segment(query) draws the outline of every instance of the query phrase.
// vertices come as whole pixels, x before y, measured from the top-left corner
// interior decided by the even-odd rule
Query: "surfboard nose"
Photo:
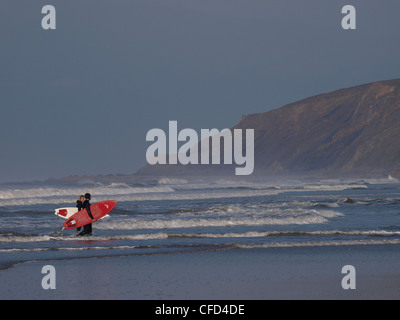
[[[109,202],[110,207],[108,208],[110,211],[114,209],[117,204],[117,201],[113,200],[109,200],[108,202]]]

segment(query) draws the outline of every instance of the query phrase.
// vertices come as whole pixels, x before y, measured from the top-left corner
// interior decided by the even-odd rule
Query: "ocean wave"
[[[57,237],[45,235],[37,236],[15,236],[8,239],[0,238],[0,243],[48,242],[76,243],[80,245],[66,247],[66,246],[36,247],[12,248],[0,248],[0,252],[5,253],[21,252],[60,251],[106,250],[149,249],[169,248],[184,249],[202,246],[224,248],[224,247],[245,249],[266,248],[312,247],[331,246],[368,245],[391,244],[400,244],[400,238],[388,239],[391,237],[398,237],[400,232],[396,231],[373,230],[365,231],[354,230],[346,231],[334,230],[328,231],[257,231],[230,233],[166,233],[144,234],[137,234],[106,236],[82,237]],[[146,240],[180,238],[192,239],[201,238],[215,239],[222,238],[230,239],[241,238],[266,238],[283,237],[297,236],[296,241],[288,242],[238,243],[237,242],[200,244],[192,243],[169,245],[163,243],[146,245],[121,245],[115,244],[115,240]],[[302,237],[298,238],[298,236],[305,236],[308,240],[310,237],[331,236],[379,236],[383,238],[369,239],[345,239],[304,241]]]
[[[400,236],[400,231],[374,230],[318,230],[314,231],[294,230],[275,230],[271,231],[258,231],[236,232],[230,232],[180,233],[159,232],[153,233],[131,234],[110,235],[106,236],[80,237],[65,235],[59,232],[55,232],[50,234],[38,235],[29,235],[17,233],[2,233],[0,236],[0,243],[6,244],[9,243],[38,243],[42,242],[61,243],[89,243],[91,248],[93,248],[93,244],[111,242],[109,247],[115,247],[111,245],[114,241],[134,241],[157,240],[163,240],[175,238],[179,238],[196,239],[200,238],[207,239],[238,238],[242,239],[247,238],[266,238],[293,237],[298,242],[303,243],[301,239],[313,237],[337,237],[341,236],[346,237],[352,236],[359,237],[376,237],[391,238]],[[30,250],[30,248],[3,248],[0,250],[8,250],[6,252]],[[61,247],[53,246],[52,249],[64,249]],[[265,245],[275,245],[269,243]],[[336,240],[340,242],[345,240]]]
[[[316,224],[326,223],[333,218],[344,216],[341,212],[327,208],[315,210],[308,202],[290,203],[251,203],[233,204],[218,204],[207,207],[202,207],[171,209],[163,212],[138,216],[112,220],[105,223],[98,223],[97,228],[104,230],[125,230],[148,229],[171,229],[182,228],[215,227],[249,226],[272,225],[287,225],[291,224],[295,225]]]
[[[327,241],[305,242],[278,243],[273,243],[251,244],[236,244],[235,246],[236,248],[245,249],[270,248],[283,248],[306,247],[314,247],[337,246],[348,246],[371,245],[379,245],[396,244],[400,244],[400,239],[396,239],[390,240],[385,239],[381,240],[343,240]]]
[[[172,188],[168,186],[159,186],[161,187],[143,188],[139,188],[133,192],[126,191],[125,194],[114,192],[115,193],[108,192],[104,195],[100,194],[95,191],[91,192],[93,196],[92,202],[96,202],[113,199],[119,202],[146,201],[181,200],[192,200],[213,199],[260,196],[271,195],[275,195],[280,192],[277,190],[265,190],[257,191],[251,190],[232,192],[219,192],[209,191],[197,193],[183,193],[177,192]],[[74,194],[53,197],[39,197],[8,199],[0,199],[0,207],[13,206],[24,206],[44,204],[55,204],[59,205],[75,203],[74,195],[79,195],[77,189]]]
[[[188,181],[184,179],[170,178],[162,178],[158,180],[158,184],[163,185],[168,185],[166,184],[173,185],[184,185],[188,183]]]
[[[340,191],[349,190],[364,189],[368,189],[368,186],[365,184],[356,184],[350,183],[348,184],[316,184],[304,185],[301,187],[303,190],[318,191]]]
[[[352,230],[348,231],[333,230],[313,231],[294,231],[290,230],[286,231],[284,230],[282,231],[257,231],[225,233],[192,233],[172,234],[168,234],[167,233],[168,237],[185,238],[256,238],[271,237],[294,236],[310,236],[314,237],[321,236],[376,236],[389,237],[400,236],[400,231],[371,230],[367,231]]]
[[[70,188],[66,189],[50,188],[39,188],[19,190],[0,190],[0,207],[9,206],[18,206],[44,204],[54,204],[75,203],[78,195],[83,193],[90,192],[93,196],[93,201],[96,202],[110,199],[111,198],[118,200],[119,199],[139,199],[142,197],[149,197],[150,194],[168,193],[172,193],[176,190],[169,186],[139,187],[131,187],[125,184],[111,184],[111,185],[104,187],[89,188],[85,190],[81,188]]]
[[[104,236],[82,237],[71,236],[55,235],[16,235],[0,236],[0,243],[24,243],[47,242],[61,241],[64,242],[89,241],[93,242],[100,241],[125,240],[148,240],[167,239],[169,234],[163,233],[157,233],[155,234],[138,234],[122,235]]]
[[[241,181],[219,180],[215,182],[190,182],[184,179],[163,178],[158,180],[156,185],[131,185],[119,182],[113,182],[106,185],[100,185],[85,187],[81,186],[75,187],[64,187],[60,188],[44,186],[19,188],[2,188],[0,191],[0,207],[21,206],[28,206],[44,204],[55,204],[59,205],[75,203],[77,195],[88,192],[92,194],[94,202],[112,199],[119,201],[152,201],[175,200],[192,200],[225,198],[242,197],[265,196],[277,195],[286,192],[323,191],[332,191],[356,189],[368,189],[367,184],[355,182],[344,183],[344,182],[298,184],[274,184],[266,182],[251,182]]]
[[[344,240],[326,241],[304,242],[288,242],[272,243],[250,244],[237,244],[233,243],[214,245],[208,245],[194,249],[193,246],[186,246],[176,247],[175,250],[161,251],[157,250],[161,247],[153,246],[148,246],[144,247],[140,246],[110,246],[62,247],[58,248],[48,247],[22,248],[0,249],[0,253],[32,252],[59,251],[102,251],[106,250],[121,251],[120,256],[124,255],[123,251],[141,249],[156,249],[157,251],[147,252],[148,255],[161,254],[172,254],[197,251],[210,251],[233,249],[249,249],[298,248],[305,247],[354,246],[377,245],[400,245],[400,239],[393,239],[391,240],[383,239],[381,240]],[[144,253],[137,252],[138,256]],[[74,260],[74,257],[69,258]],[[133,253],[129,253],[130,256]]]
[[[48,248],[49,247],[29,248],[18,248],[4,249],[0,249],[1,254],[2,253],[6,253],[25,252],[33,252],[54,251],[74,251],[95,250],[119,250],[134,249],[138,247],[136,246],[94,246],[92,247],[62,247],[56,248],[52,247]]]
[[[101,230],[130,230],[153,229],[168,229],[187,228],[210,227],[222,227],[245,226],[279,225],[294,225],[321,224],[327,222],[327,219],[319,215],[313,215],[315,216],[299,217],[288,217],[284,218],[274,217],[270,218],[264,217],[242,218],[222,218],[214,219],[210,218],[174,219],[170,220],[162,219],[148,220],[134,219],[130,219],[123,221],[112,221],[105,224],[99,224],[95,227]]]
[[[44,188],[20,189],[4,190],[0,190],[0,200],[9,200],[33,198],[62,197],[76,197],[84,191],[91,193],[97,196],[108,195],[118,195],[147,193],[162,192],[172,192],[175,190],[168,186],[142,187],[132,187],[123,183],[111,183],[111,185],[92,188],[87,188],[87,190],[81,190],[84,188],[49,188],[51,187]]]

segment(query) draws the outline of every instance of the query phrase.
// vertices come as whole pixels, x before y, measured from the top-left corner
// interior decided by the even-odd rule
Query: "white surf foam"
[[[76,197],[83,192],[83,189],[98,196],[107,195],[121,195],[132,194],[173,192],[175,190],[168,186],[140,187],[132,187],[126,184],[117,183],[113,183],[107,186],[84,188],[40,188],[22,189],[0,190],[0,200],[15,199],[37,198],[54,197],[62,197],[71,196]]]
[[[332,184],[334,185],[326,184],[311,184],[309,185],[305,185],[303,186],[303,190],[319,191],[340,191],[352,189],[368,189],[368,186],[364,184]]]
[[[4,249],[0,249],[0,252],[4,253],[25,252],[33,252],[54,251],[74,251],[95,250],[119,250],[134,249],[138,247],[136,246],[109,246],[111,247],[103,246],[94,246],[92,247],[71,247],[49,248],[45,248],[47,247],[39,248],[22,248]]]
[[[198,233],[168,234],[169,237],[178,237],[197,238],[258,238],[269,237],[292,236],[310,236],[314,237],[321,236],[382,236],[387,237],[400,236],[400,231],[396,232],[397,231],[374,230],[364,231],[352,230],[348,231],[334,230],[312,231],[296,231],[284,230],[282,231],[259,231],[224,233]]]
[[[162,178],[158,180],[158,184],[163,185],[184,185],[188,183],[188,181],[184,179],[170,178]]]
[[[306,242],[284,243],[279,243],[247,244],[236,244],[235,247],[243,249],[269,248],[282,248],[305,247],[314,247],[337,246],[346,246],[369,245],[375,245],[396,244],[400,244],[400,239],[394,239],[392,240],[350,240],[328,241]]]
[[[250,190],[239,192],[214,192],[192,193],[188,194],[175,192],[175,190],[168,186],[148,188],[148,190],[140,188],[135,194],[126,192],[127,194],[123,195],[116,193],[104,195],[96,193],[97,191],[90,192],[95,195],[91,201],[96,202],[112,199],[119,202],[146,201],[178,200],[190,200],[213,199],[226,198],[241,197],[258,196],[278,194],[278,191],[269,190],[255,191]],[[82,192],[75,190],[75,193],[56,198],[52,197],[24,198],[10,199],[0,200],[0,207],[9,206],[19,206],[43,204],[67,204],[76,203],[75,194],[78,195]]]
[[[291,246],[296,246],[298,242],[300,246],[310,242],[301,242],[301,237],[319,237],[323,236],[328,237],[348,236],[363,237],[374,236],[387,238],[400,236],[400,231],[372,230],[367,230],[363,231],[357,230],[330,230],[308,231],[285,230],[279,231],[259,231],[215,233],[205,232],[207,233],[171,233],[163,232],[136,234],[128,234],[105,236],[82,237],[42,235],[34,236],[14,235],[16,236],[4,236],[0,237],[0,243],[30,243],[51,242],[55,244],[51,249],[56,250],[68,250],[61,247],[57,247],[57,243],[65,243],[70,242],[77,243],[82,242],[95,244],[99,242],[110,242],[110,247],[115,248],[112,244],[115,241],[133,241],[162,240],[172,238],[208,238],[212,239],[225,238],[268,238],[293,236],[297,239],[296,243],[290,243]],[[368,241],[378,241],[379,243],[391,240],[396,241],[400,241],[400,239],[384,239],[356,240],[351,240],[320,241],[324,246],[334,242],[343,243],[349,242],[354,243]],[[44,248],[2,248],[0,252],[40,251]],[[255,246],[278,246],[282,244],[258,244]],[[96,248],[96,246],[90,246],[90,248]],[[80,250],[81,246],[75,249]]]
[[[233,218],[205,219],[198,219],[194,218],[190,219],[174,219],[170,220],[162,219],[151,220],[133,219],[128,219],[124,221],[111,221],[106,224],[97,225],[96,228],[103,230],[130,230],[153,229],[169,229],[186,228],[209,227],[246,226],[275,225],[294,225],[319,224],[327,222],[327,219],[321,216],[309,216],[307,217],[270,218],[265,217],[263,218],[239,218],[231,217]]]
[[[315,191],[332,191],[354,189],[364,189],[368,188],[365,184],[345,183],[336,184],[322,183],[290,185],[273,185],[269,183],[249,182],[222,180],[212,183],[197,183],[193,184],[183,179],[166,179],[159,179],[157,186],[139,187],[130,186],[124,183],[112,183],[108,185],[94,186],[87,188],[80,187],[68,188],[40,187],[35,188],[11,189],[4,189],[0,190],[0,207],[9,206],[18,206],[44,204],[68,204],[75,203],[77,196],[83,193],[90,192],[93,196],[95,202],[112,199],[119,201],[143,201],[174,200],[192,200],[260,196],[276,195],[288,191],[292,192]],[[185,192],[190,189],[192,192]]]
[[[102,236],[85,237],[63,236],[52,236],[48,235],[30,236],[22,236],[24,235],[16,236],[12,236],[0,237],[0,243],[27,243],[48,242],[52,242],[56,241],[61,242],[73,242],[88,241],[92,242],[101,241],[126,240],[145,240],[168,239],[168,233],[155,233],[153,234],[134,234],[124,235]]]
[[[0,190],[0,206],[21,206],[26,205],[75,203],[78,195],[88,192],[94,195],[92,200],[95,202],[106,200],[112,198],[116,200],[121,199],[139,199],[142,197],[149,197],[150,194],[167,193],[173,193],[174,189],[169,186],[139,187],[131,187],[125,184],[114,184],[114,183],[108,186],[82,189],[84,188],[42,188],[24,189]]]
[[[222,250],[224,247],[246,249],[269,248],[283,248],[306,247],[344,246],[373,245],[381,245],[400,244],[400,239],[363,239],[361,240],[339,240],[317,241],[280,242],[268,243],[245,244],[229,243],[216,245]],[[0,249],[0,253],[31,252],[56,251],[73,251],[96,250],[125,250],[141,248],[159,248],[163,246],[152,245],[148,246],[132,245],[116,245],[90,246],[63,247],[42,247],[20,248],[4,248]],[[170,237],[187,237],[198,238],[202,236],[212,238],[228,238],[243,237],[243,235],[227,233],[228,234],[207,234],[199,235],[191,234],[175,235],[171,234]],[[248,232],[250,233],[245,233],[245,237],[260,237],[271,236],[271,234],[255,233]],[[104,239],[98,237],[91,239],[82,239],[86,244],[89,242],[96,243],[100,241],[104,241]],[[184,245],[181,247],[190,247],[195,245]],[[133,238],[133,235],[128,236]],[[143,237],[144,240],[147,237]],[[76,238],[75,241],[79,241]]]

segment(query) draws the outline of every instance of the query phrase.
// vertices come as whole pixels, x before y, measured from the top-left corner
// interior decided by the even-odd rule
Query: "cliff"
[[[396,174],[400,171],[400,79],[395,79],[361,85],[307,98],[268,112],[243,116],[241,121],[231,129],[254,129],[255,170],[253,174],[302,174],[306,173],[339,174],[357,173]],[[233,174],[232,167],[221,165],[154,165],[138,170],[141,175],[195,175],[225,173]]]

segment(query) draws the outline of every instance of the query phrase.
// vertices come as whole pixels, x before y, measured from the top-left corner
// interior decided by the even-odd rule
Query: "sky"
[[[146,132],[158,127],[168,132],[168,121],[178,120],[178,130],[189,128],[195,129],[230,128],[240,121],[241,115],[264,112],[307,97],[369,82],[400,78],[400,0],[339,1],[335,0],[66,0],[0,0],[0,182],[28,181],[73,175],[131,174],[146,164],[146,150],[152,143],[146,141]],[[342,29],[342,7],[349,4],[356,8],[356,30]],[[41,23],[46,14],[41,12],[44,5],[52,5],[56,10],[56,30],[44,30]]]

